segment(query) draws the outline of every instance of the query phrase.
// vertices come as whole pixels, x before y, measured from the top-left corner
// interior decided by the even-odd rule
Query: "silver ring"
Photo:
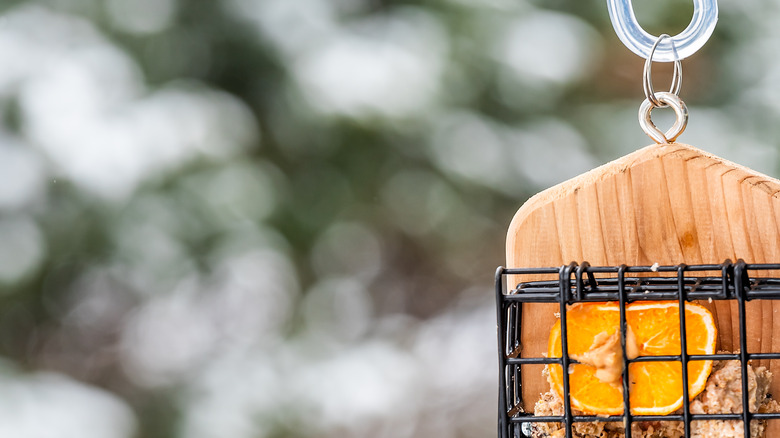
[[[656,98],[652,82],[652,62],[653,56],[658,45],[664,38],[672,38],[667,34],[661,34],[652,47],[649,56],[646,60],[644,65],[643,80],[643,88],[647,99],[656,107],[664,107],[665,105]],[[681,61],[678,59],[674,61],[674,72],[671,86],[669,92],[679,96],[682,83],[682,68]],[[672,41],[673,51],[674,49],[674,44]]]
[[[685,130],[688,120],[688,112],[687,107],[683,101],[675,94],[670,92],[657,92],[654,97],[663,104],[660,106],[655,106],[649,99],[645,99],[640,106],[638,116],[640,125],[646,134],[659,144],[666,144],[674,142],[681,133]],[[671,107],[674,111],[677,117],[676,121],[671,128],[664,133],[656,127],[651,118],[651,113],[654,107]]]

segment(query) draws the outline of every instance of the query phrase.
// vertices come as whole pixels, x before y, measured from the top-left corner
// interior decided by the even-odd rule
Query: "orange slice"
[[[664,415],[681,408],[683,399],[682,367],[680,362],[638,362],[629,364],[629,397],[632,415]],[[635,336],[640,356],[679,355],[681,350],[679,326],[679,304],[675,301],[665,302],[635,302],[626,307],[626,321]],[[595,376],[596,368],[585,364],[577,364],[570,367],[570,391],[572,407],[589,414],[618,415],[623,413],[622,378],[614,383],[606,383]],[[617,303],[582,303],[571,306],[567,312],[568,354],[583,354],[593,347],[596,336],[602,333],[615,334],[619,328],[619,307]],[[712,314],[703,306],[692,303],[685,303],[687,349],[689,354],[715,354],[717,330]],[[712,361],[690,361],[688,367],[689,396],[691,400],[703,390],[712,368]],[[561,325],[559,319],[553,327],[548,341],[548,357],[561,357]],[[549,365],[551,387],[563,397],[563,380],[561,365]]]

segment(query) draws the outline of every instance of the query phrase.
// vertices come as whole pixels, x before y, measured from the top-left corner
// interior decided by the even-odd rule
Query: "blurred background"
[[[617,41],[603,0],[82,0],[6,1],[0,3],[0,400],[0,436],[19,438],[110,438],[495,437],[497,380],[493,272],[504,260],[504,233],[515,211],[531,194],[651,143],[637,125],[643,61]],[[682,95],[691,110],[690,124],[680,140],[777,177],[780,130],[780,3],[730,0],[721,2],[720,22],[710,42],[686,62]],[[692,2],[682,0],[636,0],[636,13],[648,32],[677,34],[690,22]],[[655,66],[658,90],[670,81],[669,65]],[[653,114],[661,127],[671,123],[671,114]]]

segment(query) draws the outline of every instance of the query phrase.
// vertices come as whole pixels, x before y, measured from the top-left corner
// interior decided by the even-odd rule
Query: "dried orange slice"
[[[681,408],[683,399],[682,367],[680,362],[638,362],[629,364],[629,397],[632,415],[665,415]],[[675,301],[665,302],[635,302],[626,307],[626,321],[636,340],[639,356],[679,355],[681,350],[679,326],[679,304]],[[582,303],[571,306],[567,312],[567,326],[569,354],[576,355],[588,352],[594,344],[594,339],[617,333],[619,326],[619,304],[611,303]],[[609,384],[596,377],[596,367],[584,364],[577,364],[570,367],[570,391],[572,407],[590,414],[618,415],[623,413],[622,378]],[[687,349],[689,354],[715,354],[717,330],[712,314],[703,306],[692,303],[685,303]],[[689,396],[691,400],[703,390],[712,368],[712,361],[690,361],[688,367]],[[548,341],[548,357],[561,357],[561,325],[559,319],[553,327]],[[562,396],[563,382],[561,365],[549,365],[550,379],[552,389]]]

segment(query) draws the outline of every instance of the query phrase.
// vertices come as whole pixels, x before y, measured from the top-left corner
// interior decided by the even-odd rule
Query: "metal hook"
[[[653,122],[651,118],[651,113],[654,106],[652,102],[648,99],[644,100],[640,107],[638,115],[640,125],[646,134],[652,138],[657,144],[668,144],[674,142],[681,133],[685,130],[688,120],[688,112],[687,107],[683,101],[675,94],[667,92],[658,92],[654,95],[661,103],[672,108],[676,115],[676,120],[672,127],[665,133],[660,130]]]
[[[712,34],[718,19],[718,9],[717,0],[693,0],[694,4],[693,17],[686,29],[663,44],[658,45],[653,56],[655,61],[668,62],[680,60],[690,56],[703,46]],[[648,59],[658,38],[646,32],[639,24],[633,10],[632,0],[607,0],[608,9],[613,26],[619,38],[631,51],[644,58]]]

